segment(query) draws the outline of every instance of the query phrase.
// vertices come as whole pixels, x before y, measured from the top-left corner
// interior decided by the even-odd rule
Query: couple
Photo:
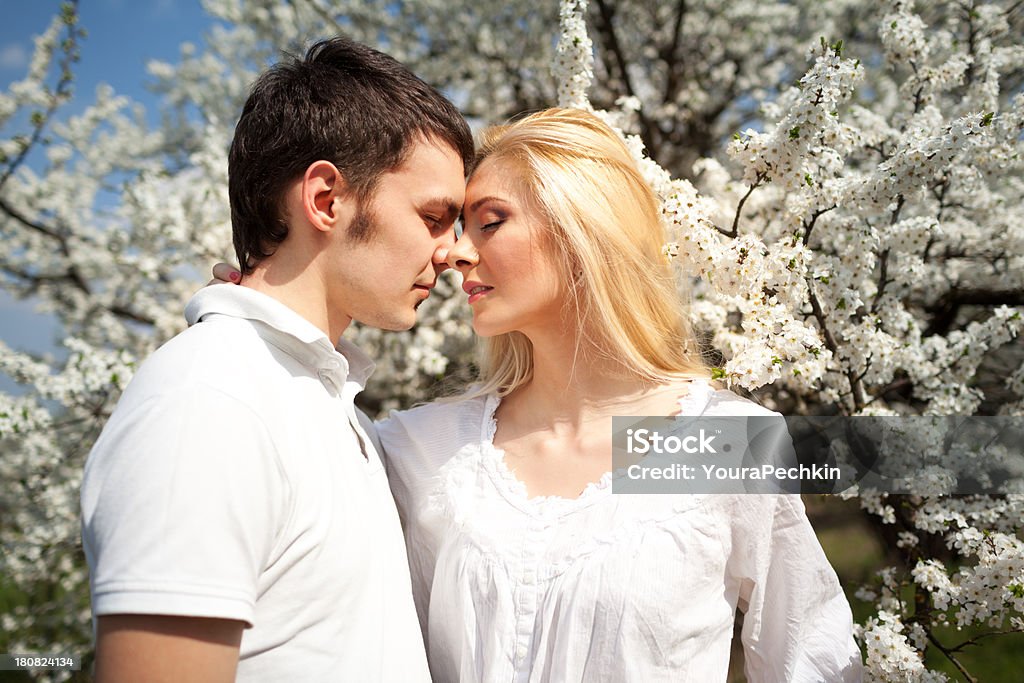
[[[860,663],[848,605],[795,496],[623,496],[610,493],[612,415],[763,415],[769,411],[709,384],[662,251],[658,203],[617,135],[589,113],[553,109],[486,132],[475,154],[467,125],[452,105],[388,56],[341,38],[314,45],[305,58],[276,65],[257,80],[235,132],[228,163],[234,243],[245,272],[229,278],[242,286],[205,288],[187,306],[191,328],[166,344],[138,371],[89,458],[82,491],[83,527],[96,623],[98,681],[397,681],[724,681],[736,608],[742,608],[747,674],[754,681],[859,681]],[[479,382],[460,397],[396,413],[375,428],[352,404],[372,369],[371,361],[339,336],[353,319],[385,329],[408,329],[442,269],[459,269],[483,346]],[[452,231],[461,214],[464,231],[456,243]]]

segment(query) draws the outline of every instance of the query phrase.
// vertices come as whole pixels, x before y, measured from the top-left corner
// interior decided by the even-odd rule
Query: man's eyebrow
[[[460,204],[450,197],[435,197],[423,203],[423,207],[440,208],[444,213],[445,219],[454,221],[461,214],[461,208]]]

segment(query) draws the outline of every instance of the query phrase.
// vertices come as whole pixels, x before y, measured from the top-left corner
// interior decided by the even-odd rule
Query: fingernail
[[[229,275],[229,279],[233,282],[237,282],[239,281],[241,276],[240,273],[236,272],[237,271],[232,271]]]

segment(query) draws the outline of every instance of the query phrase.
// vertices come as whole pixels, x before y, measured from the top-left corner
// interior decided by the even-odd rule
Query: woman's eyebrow
[[[477,210],[480,206],[489,201],[495,201],[505,203],[505,200],[500,197],[488,195],[484,197],[473,202],[469,207],[470,212]]]

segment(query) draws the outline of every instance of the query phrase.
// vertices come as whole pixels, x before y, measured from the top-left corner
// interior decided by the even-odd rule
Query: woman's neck
[[[553,429],[557,431],[578,431],[594,421],[606,420],[615,415],[642,414],[662,414],[672,406],[680,391],[681,382],[656,382],[640,377],[620,362],[602,355],[577,333],[562,331],[552,334],[527,334],[533,345],[533,378],[506,398],[502,413],[514,415],[516,421],[533,429]],[[637,413],[638,408],[657,410],[650,413]]]

